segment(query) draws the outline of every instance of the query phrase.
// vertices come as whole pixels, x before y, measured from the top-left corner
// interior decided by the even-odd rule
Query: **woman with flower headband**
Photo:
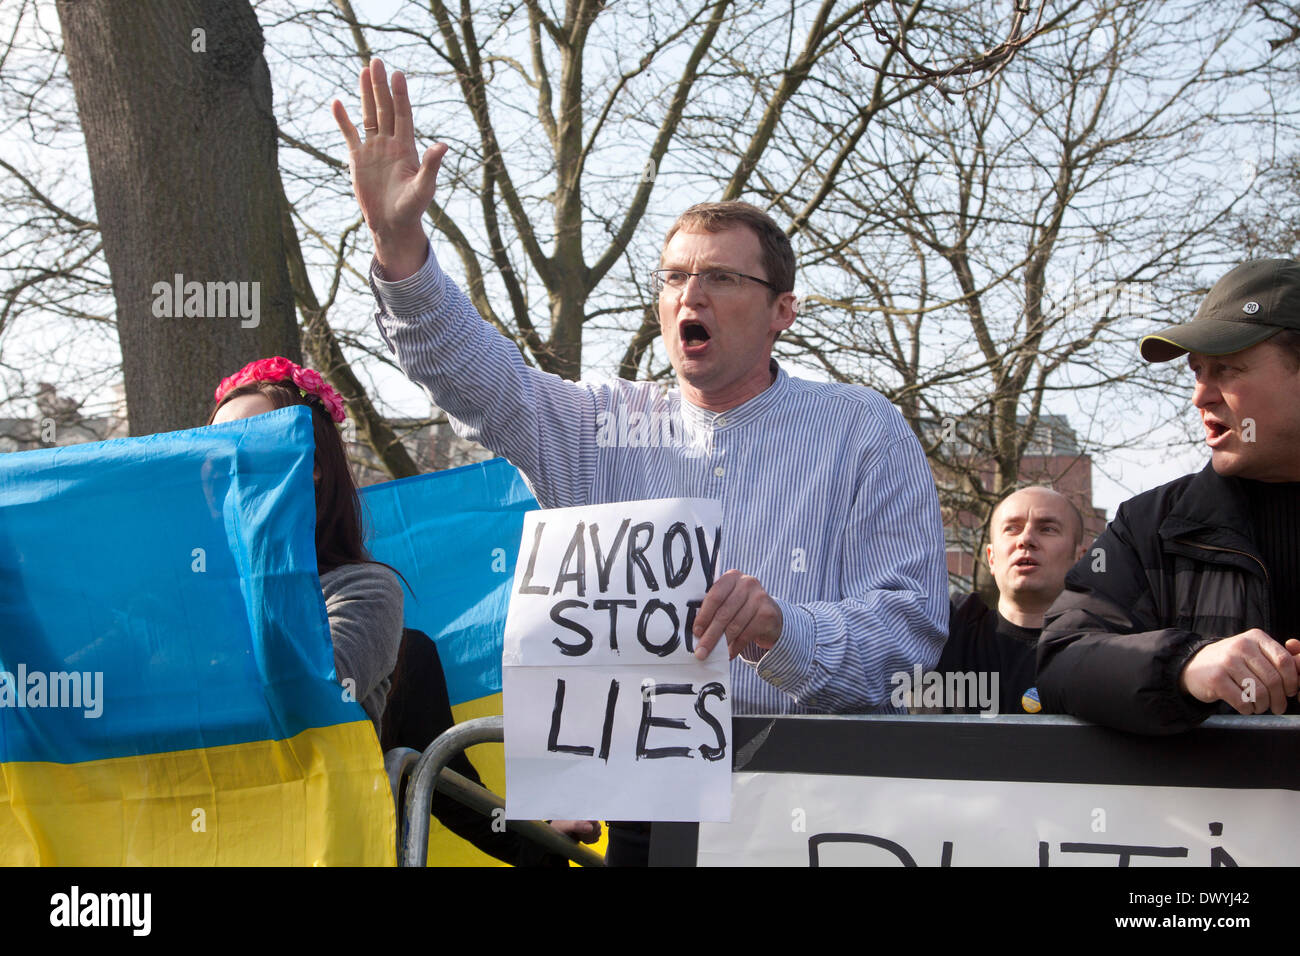
[[[338,427],[347,418],[342,399],[317,373],[278,356],[255,361],[221,382],[214,393],[215,405],[207,424],[216,424],[257,415],[299,403],[311,409],[315,441],[316,543],[318,569],[329,622],[338,681],[353,680],[355,697],[374,723],[378,733],[403,631],[403,597],[396,573],[386,565],[372,561],[364,547],[359,501]]]

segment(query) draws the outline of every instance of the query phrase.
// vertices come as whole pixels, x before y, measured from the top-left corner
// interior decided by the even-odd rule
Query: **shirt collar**
[[[738,406],[721,412],[716,412],[697,406],[681,398],[682,416],[693,424],[712,425],[723,427],[739,426],[758,419],[780,402],[788,387],[788,376],[773,357],[769,362],[769,368],[776,376],[773,382],[757,396]]]

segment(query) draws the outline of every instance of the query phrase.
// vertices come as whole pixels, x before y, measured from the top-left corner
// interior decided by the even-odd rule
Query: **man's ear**
[[[991,571],[993,567],[993,549],[991,543],[985,545],[985,555],[986,563]]]
[[[779,294],[774,306],[776,307],[774,316],[769,326],[769,330],[772,334],[774,340],[784,331],[793,325],[797,316],[798,308],[798,299],[791,291]]]

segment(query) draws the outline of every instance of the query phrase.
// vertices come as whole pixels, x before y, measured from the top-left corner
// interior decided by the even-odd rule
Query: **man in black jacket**
[[[1297,713],[1295,697],[1300,686],[1300,464],[1300,261],[1274,259],[1250,261],[1233,269],[1214,286],[1192,322],[1143,337],[1140,347],[1146,361],[1166,361],[1186,354],[1196,381],[1193,403],[1201,415],[1212,460],[1205,469],[1129,500],[1066,579],[1066,590],[1048,612],[1038,651],[1038,687],[1044,709],[1139,733],[1173,733],[1189,729],[1214,713]]]

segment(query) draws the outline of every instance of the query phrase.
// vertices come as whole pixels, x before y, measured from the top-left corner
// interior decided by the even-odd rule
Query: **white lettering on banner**
[[[1278,822],[1300,817],[1300,794],[1290,790],[1108,785],[745,772],[733,774],[733,821],[700,824],[697,861],[700,866],[1153,866],[1221,866],[1298,865],[1300,849],[1293,840],[1277,840]],[[806,810],[806,832],[791,832],[788,808],[796,805]],[[1091,830],[1093,808],[1107,807],[1108,828],[1103,836]]]
[[[507,816],[512,819],[622,819],[686,821],[730,819],[731,707],[730,674],[726,641],[719,641],[705,662],[695,659],[694,619],[716,575],[721,532],[721,505],[707,499],[666,499],[530,512],[526,515],[504,638],[503,673]]]

